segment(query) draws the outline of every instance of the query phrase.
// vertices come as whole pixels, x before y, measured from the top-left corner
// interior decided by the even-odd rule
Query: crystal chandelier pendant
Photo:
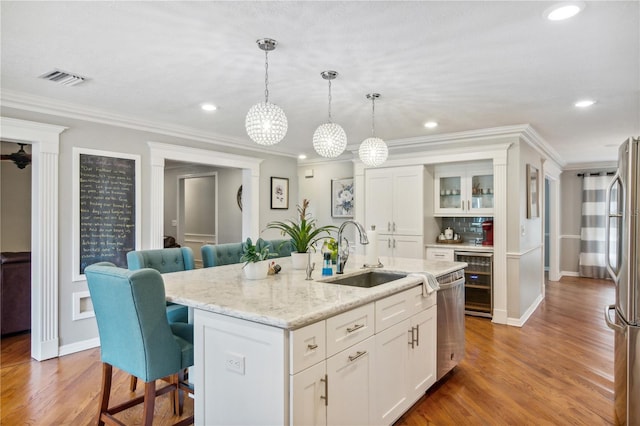
[[[316,152],[323,157],[330,158],[334,158],[340,156],[346,148],[347,144],[347,138],[344,129],[339,125],[331,121],[331,81],[337,77],[338,73],[335,71],[323,71],[321,75],[323,79],[328,80],[329,88],[329,122],[323,124],[318,127],[314,133],[313,138],[313,145]]]
[[[329,122],[331,123],[325,123],[319,126],[314,133],[313,138],[313,145],[316,152],[320,155],[327,158],[334,158],[339,156],[345,151],[347,144],[347,139],[345,131],[339,124]]]
[[[245,126],[247,133],[252,140],[258,144],[267,146],[276,144],[282,140],[286,134],[288,129],[288,122],[284,111],[277,105],[267,102],[261,102],[252,106],[246,115]]]
[[[365,96],[372,101],[372,137],[365,139],[361,144],[359,148],[359,158],[367,167],[376,167],[382,165],[387,160],[388,154],[388,148],[385,142],[381,138],[375,137],[375,100],[381,96],[377,93],[372,93]]]
[[[288,128],[288,122],[284,111],[278,106],[269,102],[268,79],[268,52],[276,49],[277,41],[266,38],[257,40],[258,47],[265,52],[265,101],[258,103],[251,107],[246,116],[245,122],[245,126],[248,136],[256,143],[262,145],[273,145],[283,140],[286,135]]]
[[[388,149],[386,144],[382,139],[375,137],[364,139],[359,148],[359,156],[361,160],[366,166],[375,167],[382,165],[386,160],[388,156]]]

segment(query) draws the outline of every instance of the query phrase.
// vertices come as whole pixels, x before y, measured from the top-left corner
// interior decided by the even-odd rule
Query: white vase
[[[252,280],[263,279],[267,277],[269,268],[269,261],[267,260],[256,262],[251,262],[245,265],[243,268],[244,273],[246,278]]]
[[[292,268],[298,270],[305,270],[307,266],[308,258],[309,254],[308,252],[302,253],[296,252],[292,252],[291,255],[292,264]]]

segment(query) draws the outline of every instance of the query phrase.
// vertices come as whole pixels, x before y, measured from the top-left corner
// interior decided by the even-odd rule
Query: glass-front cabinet
[[[481,164],[483,165],[455,165],[439,166],[435,168],[434,191],[434,216],[465,216],[469,215],[484,216],[492,216],[494,203],[493,182],[493,173],[491,165]]]

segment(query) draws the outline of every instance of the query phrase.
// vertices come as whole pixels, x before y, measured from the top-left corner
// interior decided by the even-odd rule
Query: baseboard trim
[[[100,346],[100,341],[98,337],[78,342],[67,345],[59,346],[59,356],[63,356],[82,351],[95,348]]]
[[[561,277],[564,276],[575,277],[579,277],[579,272],[575,271],[561,271],[560,273]]]
[[[543,299],[542,295],[538,295],[536,299],[523,315],[519,318],[508,318],[507,324],[511,326],[522,327],[539,306]]]

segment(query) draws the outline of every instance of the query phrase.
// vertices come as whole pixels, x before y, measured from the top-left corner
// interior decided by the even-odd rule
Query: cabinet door
[[[413,347],[408,350],[408,368],[409,372],[408,377],[410,387],[408,391],[410,396],[409,404],[412,404],[423,395],[430,386],[435,383],[436,379],[437,332],[436,327],[437,309],[436,305],[415,315],[411,319],[411,326],[414,330],[415,341]]]
[[[422,165],[417,167],[407,167],[394,169],[393,174],[393,195],[391,204],[393,209],[392,231],[394,234],[415,235],[422,235],[423,231],[423,189],[424,173]]]
[[[434,213],[439,215],[448,214],[459,214],[463,212],[463,207],[465,203],[464,199],[463,174],[455,172],[449,173],[437,173],[434,182]]]
[[[327,400],[326,399],[326,363],[323,361],[315,365],[294,375],[291,376],[291,385],[292,393],[290,425],[326,425]]]
[[[393,256],[393,250],[392,245],[393,235],[389,234],[378,234],[378,256]]]
[[[392,175],[389,169],[378,169],[374,170],[366,170],[365,197],[365,221],[366,229],[371,229],[371,225],[375,225],[376,229],[379,233],[392,232],[392,208],[391,197],[393,192]]]
[[[468,208],[467,212],[473,214],[493,214],[493,204],[494,199],[493,192],[493,176],[492,172],[487,171],[469,172],[469,188],[468,199],[470,200],[467,206]]]
[[[409,407],[408,394],[410,387],[409,378],[413,373],[407,369],[408,354],[410,350],[411,333],[410,320],[407,319],[375,335],[375,387],[373,391],[374,401],[373,406],[374,410],[372,424],[391,424]]]
[[[372,377],[373,368],[372,361],[374,346],[374,338],[373,336],[327,359],[328,390],[327,425],[370,425],[370,393],[373,388]]]
[[[423,258],[423,240],[421,236],[401,235],[394,235],[392,244],[393,250],[393,255],[397,257],[410,258],[417,258],[415,259]]]

